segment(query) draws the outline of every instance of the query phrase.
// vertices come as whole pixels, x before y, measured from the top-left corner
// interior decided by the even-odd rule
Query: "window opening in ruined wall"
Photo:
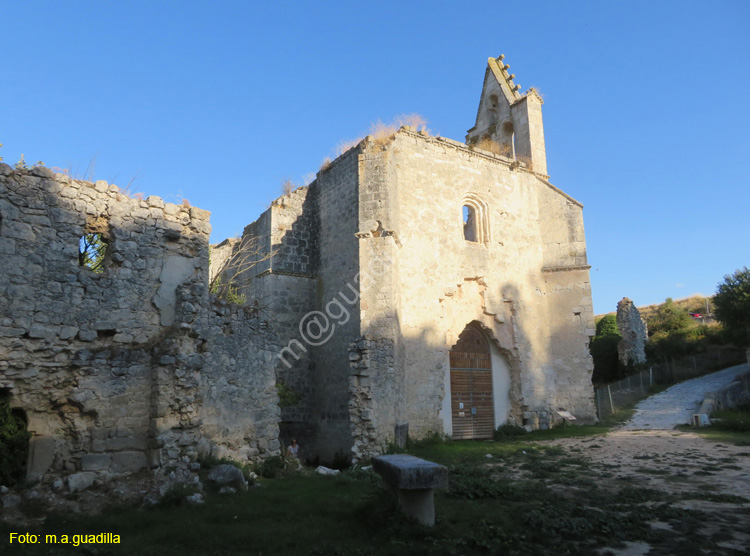
[[[108,241],[102,233],[98,232],[87,232],[79,239],[79,253],[78,258],[79,262],[79,266],[85,267],[96,273],[102,273],[104,269],[104,263],[108,245]]]
[[[489,229],[487,219],[487,208],[483,201],[473,195],[469,195],[464,199],[462,209],[463,231],[464,239],[469,242],[480,243],[486,243],[489,239]]]

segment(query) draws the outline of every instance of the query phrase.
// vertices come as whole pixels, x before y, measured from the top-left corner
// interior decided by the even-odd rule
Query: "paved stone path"
[[[750,364],[743,364],[677,384],[662,392],[639,402],[636,406],[636,412],[632,419],[623,425],[622,430],[670,430],[680,424],[689,424],[693,415],[698,409],[704,398],[706,393],[719,389],[729,384],[737,374],[750,371]]]

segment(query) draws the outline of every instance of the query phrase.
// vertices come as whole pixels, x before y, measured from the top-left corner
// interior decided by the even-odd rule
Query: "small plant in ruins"
[[[384,123],[380,120],[371,124],[370,133],[376,144],[383,145],[403,126],[408,126],[417,131],[430,133],[426,126],[427,122],[420,114],[410,114],[397,116],[389,123]],[[360,143],[365,138],[361,136],[355,139],[343,141],[339,143],[335,150],[335,157],[339,156]],[[330,162],[328,158],[323,164],[321,170],[328,169]]]
[[[371,125],[370,133],[373,137],[376,144],[384,144],[403,126],[408,126],[412,128],[416,131],[429,132],[426,126],[427,122],[423,117],[417,114],[397,116],[391,123],[385,124],[379,120]]]
[[[266,249],[261,237],[245,235],[235,245],[230,256],[224,261],[213,275],[214,277],[209,284],[209,291],[221,299],[233,304],[244,305],[247,300],[246,295],[238,292],[241,280],[249,281],[251,276],[247,273],[255,266],[270,259],[277,251]]]
[[[288,196],[298,187],[295,183],[288,178],[287,178],[282,182],[281,187],[282,195]]]
[[[301,401],[302,396],[296,390],[286,385],[282,380],[277,380],[276,387],[279,398],[279,407],[283,408],[295,405]]]
[[[491,153],[512,158],[513,156],[512,147],[506,144],[502,144],[492,140],[488,137],[484,137],[474,144],[472,147],[491,152]]]
[[[246,295],[239,293],[236,286],[229,284],[223,284],[222,280],[220,275],[210,286],[210,293],[215,295],[231,304],[242,305],[247,301]]]

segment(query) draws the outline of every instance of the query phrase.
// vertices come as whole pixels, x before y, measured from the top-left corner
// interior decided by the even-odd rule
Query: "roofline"
[[[438,136],[431,136],[424,132],[416,132],[406,126],[402,126],[394,135],[401,134],[431,142],[437,142],[474,155],[498,162],[509,167],[518,161],[480,149],[473,147],[452,139]],[[549,182],[549,176],[535,172],[527,167],[523,162],[515,169],[532,175],[548,187],[582,209],[584,205],[580,202]]]
[[[552,184],[546,179],[542,178],[540,174],[535,174],[538,180],[545,184],[551,189],[564,197],[581,208],[585,207],[581,202],[572,197],[558,188]]]

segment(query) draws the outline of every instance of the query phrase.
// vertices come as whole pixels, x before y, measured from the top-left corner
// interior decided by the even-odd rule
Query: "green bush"
[[[29,439],[31,435],[27,430],[27,423],[25,417],[20,413],[11,409],[10,404],[10,394],[4,391],[0,396],[0,485],[11,486],[22,482],[25,477],[29,445]]]
[[[276,384],[276,387],[279,398],[279,407],[284,408],[296,405],[302,400],[301,394],[292,388],[286,385],[283,381],[279,379]]]
[[[712,425],[717,429],[741,432],[750,432],[750,404],[744,404],[735,408],[718,410],[709,415],[711,419],[717,419],[716,421],[712,421]]]
[[[272,479],[277,477],[283,469],[284,465],[283,459],[279,456],[273,456],[264,460],[260,465],[259,474],[265,478]]]
[[[494,432],[493,436],[496,441],[512,439],[528,434],[528,431],[523,427],[518,425],[506,423],[507,424],[500,425]]]
[[[196,488],[194,486],[183,483],[177,483],[165,493],[163,497],[159,501],[158,506],[162,508],[174,507],[178,507],[186,504],[188,497],[196,492]]]
[[[714,299],[715,313],[717,318],[725,327],[735,343],[741,346],[750,346],[750,269],[743,267],[731,275],[726,275],[723,282],[719,285]]]
[[[605,316],[597,322],[596,329],[596,335],[590,343],[590,352],[592,356],[594,364],[594,370],[592,378],[593,382],[598,384],[610,382],[622,377],[622,371],[617,350],[617,346],[622,338],[618,329],[615,315],[610,314]]]

